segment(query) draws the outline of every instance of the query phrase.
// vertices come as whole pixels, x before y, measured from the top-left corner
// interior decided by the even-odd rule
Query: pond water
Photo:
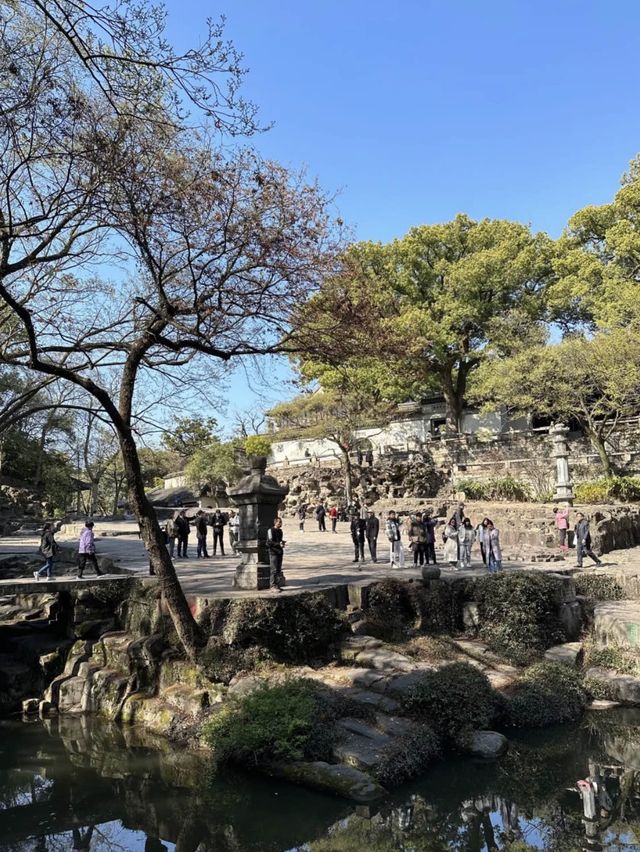
[[[589,714],[580,724],[513,737],[510,753],[497,765],[459,759],[438,764],[418,782],[403,787],[377,808],[364,808],[255,775],[226,772],[212,778],[206,761],[141,732],[88,718],[63,718],[42,723],[0,722],[0,849],[4,852],[79,850],[210,852],[243,852],[247,850],[317,852],[427,852],[542,849],[563,852],[578,850],[640,850],[640,710],[621,710]],[[593,819],[585,819],[576,782],[589,776],[600,780]]]

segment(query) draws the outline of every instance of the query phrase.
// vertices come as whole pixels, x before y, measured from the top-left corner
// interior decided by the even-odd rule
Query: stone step
[[[360,719],[347,717],[341,719],[337,722],[337,726],[341,731],[353,734],[369,739],[373,742],[381,746],[388,744],[393,736],[378,729]]]
[[[392,739],[383,735],[377,740],[350,732],[346,732],[341,741],[334,745],[332,754],[335,760],[366,772],[374,770],[384,759],[386,749],[393,743]]]
[[[556,662],[573,666],[577,666],[582,653],[582,642],[570,642],[551,647],[545,651],[544,659],[550,662]]]
[[[370,690],[354,690],[347,693],[349,698],[369,708],[387,713],[393,713],[399,710],[400,706],[398,702],[387,696]]]
[[[382,641],[373,637],[365,635],[358,635],[349,637],[343,640],[340,645],[340,658],[345,661],[353,661],[360,652],[367,650],[371,650],[382,647]]]
[[[640,706],[640,678],[629,675],[619,673],[613,670],[596,667],[587,670],[585,676],[587,680],[594,681],[604,693],[606,698],[630,706]]]
[[[597,604],[594,610],[594,635],[597,642],[602,645],[616,644],[636,651],[640,649],[640,601],[632,600],[624,600],[620,601],[608,601]]]
[[[366,649],[358,653],[355,658],[355,662],[360,666],[384,672],[408,672],[415,669],[415,665],[414,661],[402,654],[382,648]]]

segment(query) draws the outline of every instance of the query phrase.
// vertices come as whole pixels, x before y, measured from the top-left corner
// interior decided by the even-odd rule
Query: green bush
[[[243,448],[247,456],[252,457],[268,456],[271,450],[271,440],[265,436],[257,435],[253,435],[247,437],[244,441]]]
[[[419,719],[429,723],[448,746],[456,746],[475,730],[486,728],[490,724],[495,713],[495,699],[494,692],[485,674],[472,665],[462,662],[455,662],[444,666],[437,670],[425,672],[420,681],[408,694],[404,699],[404,705],[407,711]]]
[[[529,485],[509,475],[502,477],[493,478],[485,481],[478,481],[470,479],[461,479],[456,482],[456,491],[463,491],[467,500],[504,500],[518,502],[525,502],[531,500],[531,493]]]
[[[242,672],[250,672],[260,666],[273,660],[272,656],[266,649],[256,646],[245,648],[240,648],[227,645],[221,637],[213,637],[201,653],[198,661],[206,675],[212,682],[220,682],[228,684],[233,677]]]
[[[468,593],[478,601],[480,618],[480,636],[491,649],[515,664],[524,665],[533,661],[547,648],[564,640],[564,634],[558,618],[557,605],[557,583],[545,575],[529,573],[501,573],[477,579]]]
[[[590,642],[585,645],[584,668],[598,667],[608,669],[612,669],[620,673],[634,675],[640,674],[640,664],[637,653],[626,649],[616,644],[600,646]]]
[[[625,591],[619,584],[614,577],[608,576],[588,574],[575,574],[574,578],[576,594],[583,596],[595,601],[621,600],[626,598]]]
[[[506,724],[518,727],[542,727],[578,719],[582,714],[587,701],[587,696],[578,671],[571,666],[558,663],[544,662],[533,665],[527,670],[503,703],[503,719]]]
[[[221,629],[222,638],[227,645],[238,648],[257,647],[263,648],[278,661],[299,663],[330,658],[334,644],[346,629],[346,623],[321,593],[293,597],[281,597],[277,599],[255,599],[235,601],[228,608]]]
[[[330,756],[334,733],[335,713],[324,698],[320,689],[311,681],[296,678],[279,685],[262,688],[238,699],[228,701],[219,712],[206,722],[202,733],[214,751],[214,759],[218,765],[231,762],[246,765],[257,765],[275,761],[312,760],[327,760]]]
[[[607,503],[615,500],[625,502],[640,501],[640,477],[634,476],[612,476],[584,482],[577,485],[575,489],[576,501],[579,503],[592,504]]]
[[[438,736],[428,724],[415,725],[410,735],[398,738],[393,746],[385,752],[382,760],[374,770],[375,776],[379,783],[386,787],[395,787],[421,774],[431,762],[440,756],[440,740]]]
[[[451,584],[440,583],[423,586],[422,583],[402,582],[392,579],[385,579],[371,586],[365,599],[363,607],[367,623],[367,633],[387,641],[401,641],[406,639],[407,633],[413,630],[429,633],[454,632],[461,628],[462,592],[460,588]]]

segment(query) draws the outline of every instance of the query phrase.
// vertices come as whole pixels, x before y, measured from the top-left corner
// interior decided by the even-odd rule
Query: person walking
[[[33,572],[34,580],[39,581],[40,577],[46,575],[48,581],[53,579],[54,557],[58,550],[58,546],[55,539],[51,523],[46,522],[43,526],[39,548],[39,552],[45,559],[44,565],[38,570]]]
[[[281,518],[276,517],[271,528],[267,531],[267,547],[269,555],[270,565],[270,588],[280,593],[286,580],[285,579],[282,569],[284,547],[286,543],[283,538],[282,522]]]
[[[377,563],[377,540],[379,533],[379,520],[374,513],[373,509],[369,509],[367,517],[365,533],[371,558],[373,563]]]
[[[326,527],[325,520],[326,512],[325,507],[321,501],[317,506],[315,512],[315,516],[318,523],[319,531],[326,531]]]
[[[435,548],[435,533],[436,527],[442,522],[437,518],[432,518],[429,511],[423,515],[423,525],[425,529],[425,561],[428,566],[430,558],[435,566],[437,564]]]
[[[333,505],[329,511],[329,515],[331,522],[331,527],[332,533],[337,534],[337,528],[336,530],[338,515],[338,511],[337,506]]]
[[[353,562],[356,563],[360,561],[364,562],[364,550],[365,532],[366,520],[364,523],[358,516],[354,515],[351,520],[350,525],[350,529],[353,545],[354,543],[354,557]]]
[[[420,565],[424,565],[426,545],[426,532],[423,523],[421,513],[417,512],[412,518],[409,533],[410,546],[413,552],[413,562],[414,566]]]
[[[307,504],[303,502],[299,507],[297,511],[297,515],[299,523],[299,530],[303,532],[307,513]]]
[[[444,561],[449,563],[451,567],[458,568],[460,559],[459,548],[459,527],[456,515],[453,515],[450,519],[443,532],[444,546]]]
[[[80,535],[78,550],[78,578],[82,579],[87,562],[91,564],[97,576],[103,575],[99,568],[96,555],[95,538],[93,530],[94,522],[90,520],[85,523],[86,524]]]
[[[502,570],[502,554],[499,536],[499,530],[494,525],[492,521],[488,519],[486,529],[485,540],[486,544],[488,569],[490,573],[495,573]]]
[[[209,558],[206,541],[207,537],[207,517],[203,511],[199,509],[193,522],[196,531],[197,541],[197,558]]]
[[[177,536],[177,557],[187,558],[188,541],[190,530],[190,526],[189,521],[186,515],[186,510],[182,508],[175,519],[175,525]]]
[[[555,518],[555,523],[558,533],[559,543],[560,549],[564,552],[568,551],[569,512],[568,508],[561,509],[555,505],[553,511]]]
[[[174,554],[177,531],[176,525],[174,520],[171,516],[165,523],[165,531],[166,541],[170,556],[173,560]]]
[[[229,525],[229,540],[230,546],[233,552],[237,552],[237,546],[239,539],[240,521],[239,514],[233,510],[229,516],[228,527]]]
[[[217,556],[217,546],[219,543],[221,556],[225,556],[224,547],[224,527],[227,523],[227,516],[217,508],[211,517],[211,525],[213,529],[213,556]]]
[[[585,555],[589,556],[597,565],[601,565],[602,561],[598,557],[592,550],[589,522],[583,513],[578,512],[576,516],[577,521],[574,529],[577,557],[577,563],[576,567],[583,568],[583,559]]]
[[[401,540],[401,533],[400,524],[396,516],[395,511],[391,510],[388,514],[385,527],[386,534],[390,544],[390,561],[391,567],[404,568],[404,552]]]
[[[460,551],[461,562],[463,568],[471,568],[471,556],[472,546],[476,537],[471,521],[468,517],[465,517],[461,530],[460,541],[461,546]]]
[[[482,560],[484,565],[487,566],[487,533],[486,528],[489,520],[486,516],[478,526],[477,526],[475,531],[476,539],[479,543]]]

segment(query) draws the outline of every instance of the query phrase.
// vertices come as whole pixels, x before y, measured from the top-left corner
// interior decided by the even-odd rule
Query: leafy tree
[[[182,417],[176,420],[171,429],[162,436],[162,443],[167,450],[184,460],[189,458],[196,452],[209,444],[216,439],[218,428],[215,418]]]
[[[185,467],[185,473],[190,484],[199,487],[208,486],[213,489],[219,482],[231,483],[237,479],[241,472],[236,459],[236,448],[234,442],[223,442],[218,439],[214,439],[208,443],[197,448],[191,456]]]
[[[271,450],[271,439],[263,435],[248,435],[243,442],[243,449],[247,455],[256,457],[263,456],[268,456]]]
[[[388,245],[361,243],[350,248],[342,274],[327,281],[320,294],[300,312],[299,323],[307,333],[308,358],[316,361],[314,349],[327,333],[335,337],[336,326],[342,330],[342,344],[338,344],[327,364],[357,367],[364,357],[377,359],[378,387],[386,398],[416,397],[429,388],[436,388],[445,395],[448,428],[458,431],[464,402],[471,375],[490,354],[505,355],[544,337],[542,322],[544,314],[543,292],[552,272],[552,243],[544,233],[533,235],[527,226],[503,220],[474,221],[460,214],[452,222],[412,228],[406,236]]]
[[[613,475],[614,469],[610,454],[610,438],[620,418],[637,414],[640,400],[640,335],[632,327],[600,333],[591,339],[579,336],[569,337],[559,344],[534,348],[502,361],[496,359],[484,365],[473,393],[486,404],[500,404],[520,413],[537,414],[564,421],[571,419],[579,423],[599,456],[605,475]]]

